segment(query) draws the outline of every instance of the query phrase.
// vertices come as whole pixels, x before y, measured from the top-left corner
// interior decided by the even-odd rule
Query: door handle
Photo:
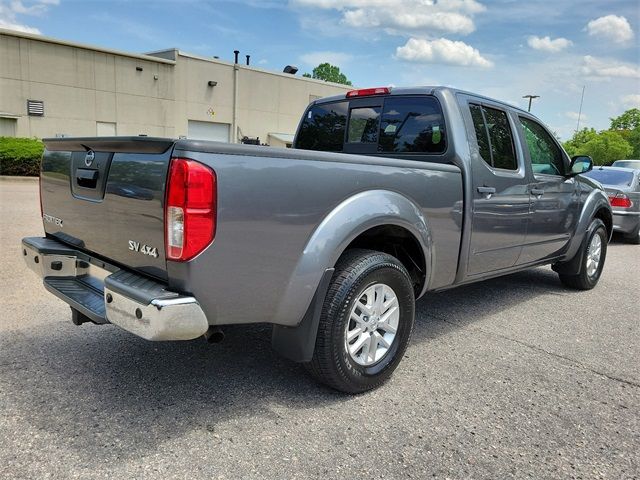
[[[488,195],[495,194],[496,192],[496,188],[492,187],[482,186],[478,186],[477,189],[478,192],[482,194]]]
[[[533,188],[531,190],[531,194],[535,195],[536,196],[541,196],[544,194],[544,190],[543,189]]]

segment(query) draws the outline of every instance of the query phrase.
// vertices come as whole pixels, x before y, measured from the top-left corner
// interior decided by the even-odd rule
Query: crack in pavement
[[[474,330],[489,336],[495,336],[513,342],[530,349],[567,362],[581,369],[620,383],[640,388],[640,383],[612,375],[595,369],[579,361],[563,355],[546,350],[545,349],[499,333],[478,327],[466,325],[440,317],[431,313],[425,315],[441,322],[456,326],[460,328]]]

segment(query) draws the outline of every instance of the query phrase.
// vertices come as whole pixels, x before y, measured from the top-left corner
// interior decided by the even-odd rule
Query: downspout
[[[230,143],[237,143],[237,137],[238,139],[237,130],[238,101],[238,85],[239,67],[237,63],[234,66],[234,88],[233,103],[232,126],[231,136]]]

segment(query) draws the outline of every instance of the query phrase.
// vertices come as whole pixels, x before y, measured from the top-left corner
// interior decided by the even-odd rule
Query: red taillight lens
[[[623,193],[619,193],[614,196],[609,196],[609,200],[612,207],[630,208],[633,205],[631,201],[628,196]]]
[[[347,92],[346,97],[347,98],[359,97],[377,95],[389,94],[391,90],[387,87],[380,87],[376,88],[370,88],[364,89],[354,90]]]
[[[211,169],[202,164],[192,160],[179,158],[173,158],[170,165],[165,207],[165,242],[166,256],[168,260],[185,261],[190,260],[204,250],[213,240],[215,236],[216,218],[217,185],[215,172]]]

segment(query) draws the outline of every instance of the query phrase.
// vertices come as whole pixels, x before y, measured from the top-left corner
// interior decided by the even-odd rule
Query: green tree
[[[633,151],[631,156],[635,159],[640,159],[640,126],[636,126],[633,130],[630,130],[626,138],[627,142],[633,147]]]
[[[575,147],[575,150],[569,155],[589,155],[593,160],[595,165],[609,165],[615,160],[628,158],[633,151],[633,147],[617,131],[607,130],[596,134],[590,138],[587,142]]]
[[[610,118],[611,122],[610,130],[616,130],[629,131],[634,129],[640,127],[640,109],[636,108],[633,108],[626,111],[619,116],[614,118]]]
[[[341,73],[339,67],[332,65],[328,63],[322,63],[313,69],[313,73],[311,74],[307,73],[303,74],[303,77],[318,79],[330,82],[348,85],[352,85],[351,81],[348,80],[345,74]]]
[[[599,135],[594,128],[583,128],[582,130],[575,132],[572,138],[563,144],[563,146],[568,154],[572,156],[579,154],[578,150],[579,150],[588,142]]]

